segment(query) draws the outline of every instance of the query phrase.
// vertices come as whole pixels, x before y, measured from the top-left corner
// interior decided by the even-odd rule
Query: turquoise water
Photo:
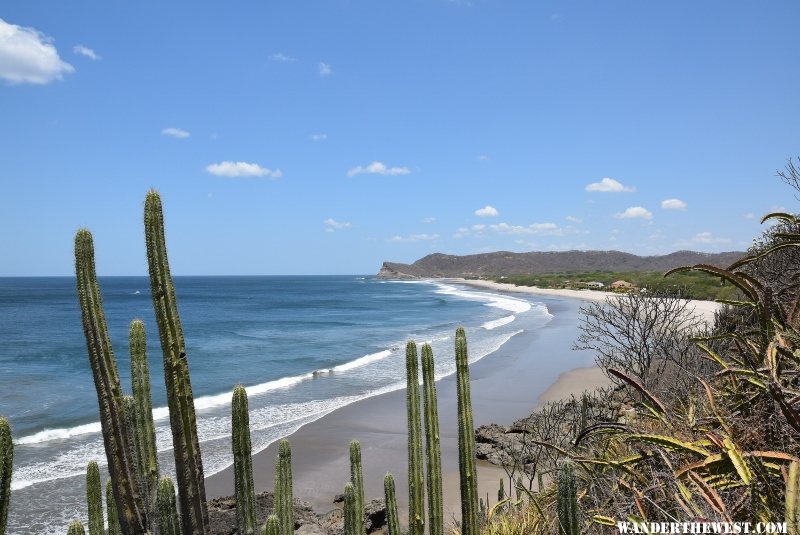
[[[453,372],[452,337],[456,326],[464,325],[469,335],[472,361],[497,349],[520,329],[542,326],[551,318],[543,304],[439,282],[385,281],[359,276],[329,277],[177,277],[175,283],[186,339],[206,476],[230,465],[230,392],[235,384],[244,384],[249,392],[253,452],[346,404],[405,386],[404,345],[408,339],[432,343],[440,377]],[[73,278],[0,278],[0,413],[9,417],[16,442],[9,533],[61,533],[69,519],[85,517],[83,477],[87,463],[93,459],[105,464],[94,385],[89,369]],[[147,327],[158,449],[162,473],[172,473],[171,439],[166,408],[161,356],[146,277],[113,277],[100,280],[112,340],[124,389],[130,391],[127,331],[130,319],[143,318]]]

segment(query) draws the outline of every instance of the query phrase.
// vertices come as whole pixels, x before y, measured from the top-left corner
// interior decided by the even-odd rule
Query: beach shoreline
[[[319,514],[335,508],[333,497],[341,492],[349,477],[348,445],[356,438],[361,444],[366,499],[383,498],[383,477],[389,471],[394,475],[397,489],[398,506],[404,521],[407,507],[407,457],[406,390],[401,389],[365,399],[337,409],[315,421],[308,423],[289,436],[293,451],[294,496],[310,503]],[[571,349],[577,334],[579,302],[562,296],[538,295],[536,301],[546,305],[554,318],[542,328],[524,329],[499,348],[470,366],[472,397],[475,427],[491,423],[508,423],[527,416],[543,401],[565,397],[607,384],[608,380],[593,364],[591,354]],[[460,516],[458,469],[455,378],[451,375],[437,381],[444,490],[445,519],[449,521]],[[253,456],[254,480],[257,491],[272,490],[277,442]],[[494,501],[501,477],[508,483],[504,469],[485,462],[478,462],[479,494]],[[231,467],[206,478],[206,490],[209,498],[233,494],[233,477]],[[506,293],[505,289],[491,288]]]
[[[436,281],[456,283],[474,287],[508,293],[518,293],[541,296],[560,297],[595,302],[604,302],[608,299],[615,299],[624,294],[599,290],[582,289],[584,290],[565,289],[543,288],[532,286],[521,286],[514,284],[475,279],[453,278],[431,279]],[[715,313],[723,306],[715,301],[697,300],[689,300],[690,306],[694,308],[695,313],[699,315],[708,323],[713,321]]]

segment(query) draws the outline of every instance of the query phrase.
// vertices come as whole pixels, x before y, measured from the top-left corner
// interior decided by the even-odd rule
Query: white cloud
[[[164,128],[161,132],[162,135],[171,137],[179,139],[184,139],[190,137],[190,133],[188,131],[178,128],[170,127],[168,128]]]
[[[611,178],[603,178],[600,182],[592,183],[586,186],[586,191],[593,192],[631,192],[636,191],[634,187],[625,186],[616,180]]]
[[[715,237],[711,232],[705,231],[695,235],[692,239],[692,242],[700,244],[716,244],[718,245],[723,244],[727,244],[731,242],[731,240],[727,238],[723,238]]]
[[[746,219],[753,219],[755,218],[755,214],[751,212],[747,212],[749,213],[746,213],[742,216]]]
[[[441,237],[437,234],[426,234],[414,234],[407,236],[395,235],[387,241],[394,242],[406,242],[429,241],[435,240]]]
[[[57,79],[62,79],[62,74],[74,72],[74,68],[61,59],[56,48],[52,45],[53,40],[35,29],[23,27],[8,23],[0,18],[0,78],[12,83],[46,84]]]
[[[614,214],[614,217],[618,219],[645,219],[649,220],[652,219],[652,213],[643,207],[640,206],[628,207],[625,211],[618,213]]]
[[[475,215],[481,217],[494,217],[499,216],[499,211],[495,208],[489,205],[479,209],[474,212]]]
[[[325,232],[333,232],[336,230],[343,230],[352,228],[352,224],[349,222],[343,222],[337,221],[332,218],[328,218],[322,222],[325,226]]]
[[[92,49],[83,45],[78,44],[73,47],[73,52],[77,54],[82,55],[94,61],[101,59],[101,57]]]
[[[488,229],[502,234],[519,235],[563,235],[564,230],[554,223],[534,223],[526,226],[520,225],[510,225],[506,223],[489,225]]]
[[[388,176],[408,175],[411,171],[406,167],[388,167],[380,161],[374,161],[366,166],[358,166],[350,169],[347,173],[348,176],[355,176],[361,174],[378,174]]]
[[[331,65],[323,62],[319,62],[318,65],[318,71],[320,76],[323,77],[331,75],[333,72]]]
[[[478,156],[477,155],[477,160],[480,161],[489,161],[490,159],[488,155],[482,154]]]
[[[278,52],[270,55],[268,58],[270,61],[285,62],[296,62],[297,58],[287,56],[282,53]]]
[[[422,222],[427,224],[432,223],[436,221],[436,218],[434,217],[425,217],[422,221]]]
[[[566,220],[572,223],[578,224],[582,222],[582,219],[576,217],[569,215],[571,216],[566,216]]]
[[[687,211],[687,204],[683,201],[679,199],[675,198],[665,199],[666,200],[661,201],[661,208],[668,210]]]
[[[323,141],[327,139],[328,135],[324,133],[321,133],[317,134],[313,134],[309,137],[314,141]]]
[[[267,177],[275,179],[281,177],[282,173],[280,169],[273,170],[261,166],[255,163],[224,161],[216,164],[211,164],[206,167],[206,171],[211,174],[218,176],[231,177]]]

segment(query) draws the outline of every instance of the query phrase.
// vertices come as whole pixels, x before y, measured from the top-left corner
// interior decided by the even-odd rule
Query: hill
[[[378,274],[378,278],[417,278],[462,277],[466,278],[557,273],[577,273],[603,271],[624,272],[646,272],[665,271],[680,266],[706,263],[721,267],[727,267],[742,256],[743,252],[706,253],[690,251],[679,251],[659,256],[640,256],[618,251],[574,251],[560,252],[538,252],[516,253],[504,251],[461,256],[436,253],[424,257],[411,264],[384,262]]]

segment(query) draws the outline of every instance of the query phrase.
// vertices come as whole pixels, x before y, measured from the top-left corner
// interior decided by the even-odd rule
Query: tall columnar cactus
[[[787,527],[787,533],[790,535],[800,535],[800,461],[792,461],[789,466],[785,488],[785,520]]]
[[[85,535],[84,525],[78,520],[74,520],[68,525],[67,535]]]
[[[146,348],[145,328],[142,321],[137,319],[131,322],[129,332],[130,358],[133,396],[135,400],[135,408],[134,417],[137,453],[138,469],[140,476],[147,490],[147,503],[149,511],[155,501],[159,477],[155,432],[153,419],[149,367]]]
[[[249,413],[247,393],[244,386],[238,385],[234,388],[232,400],[232,447],[233,453],[236,509],[238,533],[246,535],[256,534],[256,525],[255,498],[251,451],[251,439],[249,425]]]
[[[400,530],[399,515],[398,515],[394,481],[393,476],[388,472],[384,479],[385,505],[386,509],[387,529],[387,535],[400,535]]]
[[[280,532],[284,535],[292,535],[294,532],[294,520],[293,497],[292,481],[291,450],[290,444],[288,440],[284,439],[280,441],[278,449],[278,456],[276,464],[275,489],[274,496],[275,504],[274,508],[279,522]]]
[[[444,535],[441,455],[437,396],[436,389],[433,353],[430,344],[425,344],[422,348],[421,357],[423,381],[424,420],[426,440],[427,482],[429,526],[429,535]]]
[[[414,341],[409,341],[406,350],[407,394],[408,448],[408,476],[409,498],[409,535],[423,535],[424,525],[424,492],[422,454],[421,428],[419,398],[420,398],[419,385],[418,354]]]
[[[10,487],[12,476],[13,454],[13,443],[9,421],[4,417],[0,417],[0,535],[4,535],[6,529],[11,488]]]
[[[109,479],[106,484],[106,511],[108,526],[108,535],[122,535],[116,506],[113,494],[113,485],[111,480]]]
[[[119,377],[105,318],[95,267],[92,234],[84,228],[77,232],[75,239],[75,254],[78,295],[82,314],[82,320],[89,358],[97,394],[102,432],[109,471],[113,484],[115,501],[117,505],[122,532],[126,535],[137,535],[146,532],[148,526],[142,491],[136,472],[136,460],[126,425]]]
[[[356,499],[354,486],[350,481],[345,485],[344,494],[344,504],[343,508],[344,530],[344,535],[363,535],[357,531],[356,508]]]
[[[588,415],[589,403],[588,396],[584,393],[581,400],[580,421],[578,432],[576,435],[583,432],[588,425]]]
[[[557,480],[557,515],[559,526],[559,535],[579,535],[578,505],[577,500],[577,488],[576,484],[574,463],[570,461],[565,461],[560,467]]]
[[[473,419],[471,403],[468,352],[466,336],[464,329],[459,327],[456,332],[455,345],[457,389],[459,461],[461,500],[462,520],[462,535],[478,535],[479,531],[478,518],[478,507],[477,478],[474,453],[475,443]]]
[[[102,502],[102,487],[99,467],[96,461],[90,461],[87,466],[86,481],[86,490],[88,510],[88,527],[89,535],[104,535],[105,531],[104,526],[104,520]]]
[[[506,498],[505,493],[504,484],[504,480],[501,478],[499,482],[499,486],[497,498],[498,502],[502,501]]]
[[[364,496],[363,475],[360,444],[357,440],[353,440],[350,445],[350,457],[351,483],[353,484],[355,496],[355,512],[356,530],[359,535],[365,534],[364,515]]]
[[[273,514],[268,517],[264,526],[262,530],[262,535],[280,535],[280,524],[279,520],[277,516]]]
[[[202,461],[197,430],[195,411],[184,338],[172,278],[170,273],[164,231],[162,204],[158,192],[150,190],[146,196],[144,219],[147,254],[152,298],[164,359],[165,380],[173,441],[177,484],[179,492],[180,516],[184,533],[194,535],[207,535],[209,531]]]
[[[161,478],[157,489],[156,504],[156,508],[158,520],[158,535],[181,535],[181,525],[179,519],[177,508],[175,488],[172,481],[168,476]]]
[[[5,535],[8,518],[8,503],[11,497],[11,470],[14,463],[14,443],[11,437],[11,426],[8,421],[4,416],[0,416],[0,535]]]

